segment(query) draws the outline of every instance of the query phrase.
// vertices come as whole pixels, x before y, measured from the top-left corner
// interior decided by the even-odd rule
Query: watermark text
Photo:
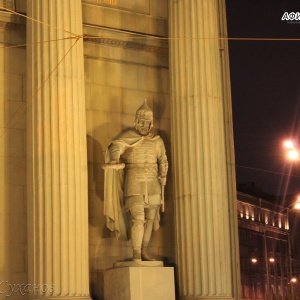
[[[30,293],[37,294],[53,294],[55,290],[55,285],[53,284],[39,284],[19,283],[11,283],[8,281],[0,281],[0,295],[5,295],[6,297],[10,297],[11,295],[19,293],[20,294],[24,296]]]
[[[290,21],[287,23],[299,23],[297,22],[298,20],[300,24],[300,12],[284,12],[283,16],[281,18],[282,21]],[[293,22],[290,22],[291,21]]]

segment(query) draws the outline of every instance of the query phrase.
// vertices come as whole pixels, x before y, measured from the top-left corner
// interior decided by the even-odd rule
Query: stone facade
[[[83,34],[90,36],[84,40],[84,53],[88,166],[89,241],[91,293],[93,297],[100,298],[103,292],[101,286],[103,270],[112,266],[114,262],[131,256],[131,242],[118,242],[105,226],[103,211],[103,172],[99,165],[104,161],[105,149],[108,144],[119,132],[133,124],[135,112],[146,97],[155,114],[154,130],[165,139],[170,157],[170,116],[168,60],[168,42],[163,40],[147,39],[150,35],[167,37],[167,1],[145,1],[118,1],[118,6],[101,4],[94,1],[83,1]],[[2,169],[1,184],[3,192],[0,209],[2,224],[3,247],[1,253],[1,277],[15,283],[27,283],[27,256],[26,153],[26,46],[1,49],[1,93],[0,97],[1,105],[1,163]],[[170,263],[174,263],[173,205],[171,199],[172,187],[169,183],[166,193],[166,211],[162,217],[162,228],[154,235],[149,249],[157,258],[161,258]],[[26,19],[6,12],[0,12],[1,46],[10,46],[26,44]],[[15,5],[17,12],[26,13],[26,6],[23,1],[16,1]],[[138,34],[129,34],[128,31],[138,32]]]
[[[103,270],[112,267],[114,262],[132,257],[130,241],[118,241],[106,227],[103,212],[103,200],[104,178],[100,164],[104,162],[105,150],[111,140],[123,130],[133,125],[135,112],[145,98],[154,113],[154,131],[162,137],[165,143],[169,160],[172,161],[171,144],[171,108],[169,92],[170,88],[168,30],[168,0],[118,0],[114,1],[82,0],[82,13],[84,41],[83,45],[84,59],[86,127],[88,175],[88,206],[90,291],[92,299],[103,299]],[[26,47],[8,48],[8,46],[26,44],[26,19],[20,15],[0,11],[0,46],[7,47],[0,50],[0,76],[1,130],[0,167],[3,171],[0,184],[4,192],[1,196],[0,211],[2,224],[0,228],[3,246],[0,252],[0,275],[11,283],[26,283],[28,270],[27,247],[31,240],[26,238],[27,219],[32,218],[27,213],[27,194],[26,171],[27,167],[26,146]],[[173,166],[171,162],[165,194],[165,210],[161,219],[161,227],[153,236],[148,250],[157,258],[163,260],[167,266],[175,265],[175,237],[174,204],[176,200],[173,194]],[[231,170],[225,170],[224,158],[232,160],[230,128],[223,128],[227,145],[223,145],[220,163],[230,186],[234,176]],[[227,293],[229,300],[239,294],[235,290],[238,280],[235,270],[231,270],[234,283]],[[226,222],[226,236],[232,236],[233,243],[227,250],[236,242],[235,237],[234,221],[229,224]],[[228,191],[230,215],[224,214],[224,219],[231,218],[234,195],[232,185]],[[15,0],[15,7],[18,12],[26,14],[26,0]],[[231,107],[226,99],[224,112],[225,122],[231,126],[230,113]],[[62,57],[69,49],[64,42],[56,42],[62,45],[60,54]],[[181,279],[186,273],[191,274],[190,265],[187,269],[179,269]],[[204,295],[190,287],[189,292],[202,299]],[[224,101],[221,95],[227,87],[218,85],[220,102]],[[229,253],[226,250],[225,256],[236,257],[236,252]],[[226,264],[231,268],[236,268],[233,261]],[[223,69],[223,74],[218,74],[224,79],[228,74]],[[207,63],[207,69],[211,68],[212,63]],[[14,294],[14,299],[19,298],[20,294]],[[222,290],[218,297],[224,297]],[[213,10],[218,1],[214,0]],[[173,111],[173,116],[181,111]],[[0,295],[0,299],[4,299],[6,295]],[[181,248],[185,242],[181,240]],[[220,67],[216,61],[216,68]],[[222,191],[226,190],[223,184]],[[219,223],[218,228],[223,228]],[[192,259],[196,262],[199,258]],[[214,292],[210,290],[208,295]]]
[[[20,47],[18,48],[12,48],[0,49],[0,136],[0,187],[1,191],[0,198],[0,227],[1,243],[0,250],[0,272],[1,280],[7,281],[13,283],[27,283],[27,230],[26,201],[26,92],[26,47]],[[8,14],[0,13],[0,47],[26,43],[25,22],[23,19]],[[8,290],[4,282],[2,291]],[[0,299],[8,298],[2,293]]]

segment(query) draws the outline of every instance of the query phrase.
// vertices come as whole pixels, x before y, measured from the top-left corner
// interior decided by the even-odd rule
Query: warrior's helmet
[[[143,120],[152,122],[150,124],[151,127],[149,128],[153,127],[153,113],[149,106],[147,105],[147,101],[145,98],[145,101],[141,107],[136,111],[136,117],[134,123],[136,126],[139,122],[139,120]]]

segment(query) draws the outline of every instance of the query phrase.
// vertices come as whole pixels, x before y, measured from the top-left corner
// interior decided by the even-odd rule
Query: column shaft
[[[219,35],[221,31],[220,22],[220,4],[218,0],[193,0],[185,1],[169,0],[170,34],[171,113],[172,121],[172,149],[175,184],[175,195],[177,258],[181,299],[239,299],[237,231],[234,191],[235,186],[232,165],[227,165],[227,160],[232,158],[233,145],[232,138],[231,117],[225,93],[229,86],[223,86],[224,66],[221,60]]]
[[[83,50],[82,40],[72,39],[62,39],[82,34],[81,0],[36,0],[27,2],[27,17],[41,21],[27,20],[27,38],[28,44],[33,44],[27,48],[28,77],[27,82],[28,122],[27,127],[28,137],[28,261],[29,283],[37,286],[53,284],[54,292],[47,290],[45,294],[41,289],[36,288],[30,297],[39,298],[89,298],[88,261],[88,223],[87,200],[87,168],[84,89]]]

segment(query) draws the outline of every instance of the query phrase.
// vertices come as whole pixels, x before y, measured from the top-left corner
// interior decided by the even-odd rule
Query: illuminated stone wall
[[[154,131],[162,136],[166,144],[168,157],[170,162],[170,115],[169,92],[168,49],[168,41],[153,38],[149,35],[167,37],[167,1],[156,0],[142,1],[125,1],[117,1],[118,5],[100,5],[91,1],[84,1],[83,8],[84,35],[98,37],[85,39],[84,47],[85,63],[87,137],[88,145],[89,197],[89,221],[90,259],[92,290],[92,296],[101,294],[101,285],[102,271],[107,268],[112,267],[113,262],[132,257],[131,241],[117,241],[105,226],[105,219],[103,215],[103,187],[104,179],[100,164],[104,162],[105,151],[111,140],[123,130],[133,125],[136,110],[140,107],[144,99],[148,99],[148,103],[154,112]],[[169,181],[165,192],[166,208],[161,220],[161,228],[154,233],[149,249],[153,255],[170,263],[174,262],[174,245],[173,202],[171,194],[171,176],[169,171]]]
[[[100,299],[102,294],[101,282],[102,270],[111,267],[114,261],[131,257],[131,242],[118,242],[105,226],[103,211],[103,173],[99,164],[104,162],[105,149],[111,140],[124,129],[132,126],[136,109],[140,106],[146,97],[155,114],[154,131],[162,136],[165,142],[170,162],[170,117],[169,94],[168,41],[153,38],[153,36],[167,37],[168,30],[167,23],[167,0],[138,0],[132,1],[124,0],[109,3],[107,2],[83,0],[83,29],[85,34],[91,36],[84,41],[86,107],[89,185],[89,235],[91,296]],[[3,245],[0,252],[0,277],[13,283],[27,283],[26,177],[26,47],[0,49],[0,90],[1,134],[0,161],[2,171],[0,178],[1,193],[0,212],[0,231]],[[166,207],[161,219],[161,228],[153,236],[150,248],[152,254],[168,263],[174,263],[173,206],[171,192],[171,176],[169,171],[169,181],[165,191]],[[8,46],[26,43],[26,22],[24,18],[5,13],[0,13],[0,45]],[[16,1],[16,10],[26,14],[26,2]]]
[[[25,96],[26,76],[26,50],[24,46],[20,48],[14,48],[0,49],[0,171],[0,242],[0,271],[1,291],[0,299],[5,299],[11,292],[7,284],[22,283],[27,283],[27,251],[26,208],[26,100]],[[0,47],[26,43],[24,22],[19,19],[6,14],[0,13]],[[15,299],[16,295],[10,296]]]

